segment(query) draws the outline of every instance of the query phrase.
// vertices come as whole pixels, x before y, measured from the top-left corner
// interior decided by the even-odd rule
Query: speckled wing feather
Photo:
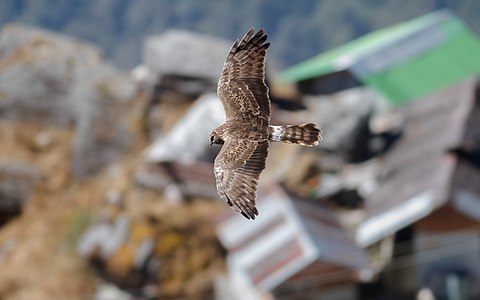
[[[253,117],[260,118],[270,121],[270,100],[268,94],[268,88],[265,83],[265,59],[266,51],[270,44],[265,42],[267,38],[263,29],[254,34],[254,29],[250,29],[240,41],[237,40],[232,47],[225,62],[222,73],[217,86],[217,92],[222,102],[225,109],[227,120],[235,120],[249,122]]]
[[[243,139],[232,139],[228,138],[214,162],[214,171],[218,193],[223,200],[235,210],[239,212],[248,219],[254,219],[258,212],[255,205],[257,187],[260,174],[265,167],[265,163],[268,152],[268,140],[259,141],[255,141]]]

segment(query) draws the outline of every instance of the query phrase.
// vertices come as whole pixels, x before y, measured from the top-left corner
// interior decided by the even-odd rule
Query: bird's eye
[[[214,135],[211,135],[210,137],[210,141],[213,142],[215,138]]]

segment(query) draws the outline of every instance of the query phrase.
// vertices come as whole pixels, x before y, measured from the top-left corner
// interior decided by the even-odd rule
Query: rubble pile
[[[178,206],[162,201],[162,194],[137,184],[134,174],[143,160],[142,151],[147,147],[149,140],[142,131],[143,112],[147,103],[136,82],[127,74],[106,63],[96,47],[69,37],[38,29],[19,25],[9,25],[0,32],[0,146],[0,257],[0,299],[82,299],[110,295],[114,289],[128,299],[133,295],[145,295],[155,297],[168,297],[186,295],[211,294],[213,276],[223,269],[223,250],[216,239],[211,220],[221,206],[205,199]]]

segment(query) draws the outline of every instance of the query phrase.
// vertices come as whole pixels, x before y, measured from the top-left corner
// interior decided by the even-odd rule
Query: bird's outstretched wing
[[[265,163],[268,152],[268,140],[257,141],[229,138],[225,142],[214,163],[214,171],[218,193],[223,200],[235,210],[239,212],[248,219],[254,219],[258,212],[255,206],[256,193],[260,173],[265,167]]]
[[[249,122],[253,117],[258,118],[263,118],[268,122],[270,119],[270,100],[268,94],[268,88],[265,83],[265,59],[266,51],[271,43],[265,43],[267,36],[262,28],[255,35],[252,27],[241,40],[234,43],[226,59],[221,76],[218,83],[217,92],[223,104],[226,114],[227,120],[235,120]]]

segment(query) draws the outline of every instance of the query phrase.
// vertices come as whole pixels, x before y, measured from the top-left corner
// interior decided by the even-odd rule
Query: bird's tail
[[[289,125],[279,126],[269,125],[269,137],[271,141],[275,141],[282,142],[298,144],[306,146],[315,146],[322,139],[321,134],[322,132],[319,128],[317,124],[311,123],[307,123],[299,125]]]

